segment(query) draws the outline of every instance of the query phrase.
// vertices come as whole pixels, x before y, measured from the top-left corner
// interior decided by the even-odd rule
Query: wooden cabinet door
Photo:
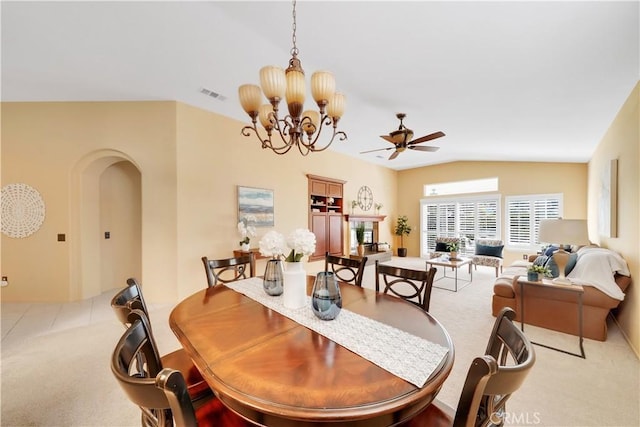
[[[326,196],[327,194],[327,183],[322,181],[315,180],[310,180],[309,182],[310,188],[309,188],[311,195]]]
[[[328,248],[328,243],[326,238],[327,232],[327,213],[311,213],[311,231],[315,234],[316,238],[316,248],[315,252],[311,256],[311,258],[324,257],[326,252]]]
[[[327,190],[327,194],[328,196],[337,197],[342,197],[343,185],[329,182],[327,184],[328,189]]]
[[[342,221],[343,219],[341,214],[327,214],[328,230],[328,250],[331,255],[342,256],[343,254],[343,226]]]

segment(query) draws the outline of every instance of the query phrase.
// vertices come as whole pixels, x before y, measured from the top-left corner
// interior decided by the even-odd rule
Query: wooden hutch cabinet
[[[309,227],[316,237],[316,252],[310,256],[309,260],[316,260],[324,257],[325,253],[328,252],[332,255],[340,256],[344,256],[343,233],[343,186],[346,181],[312,175],[308,174],[309,210]]]

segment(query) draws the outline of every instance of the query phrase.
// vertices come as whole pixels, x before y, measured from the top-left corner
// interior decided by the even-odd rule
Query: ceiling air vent
[[[224,101],[228,98],[225,96],[220,94],[206,88],[200,88],[200,93],[218,100],[220,101]]]

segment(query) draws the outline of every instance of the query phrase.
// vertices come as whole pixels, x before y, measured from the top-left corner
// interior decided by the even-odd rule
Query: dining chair
[[[253,253],[236,257],[221,259],[209,259],[206,257],[201,257],[205,269],[207,280],[207,284],[209,288],[213,287],[219,283],[227,283],[255,276],[255,257]],[[249,268],[249,276],[247,276],[247,265]]]
[[[442,426],[465,427],[503,425],[506,421],[506,403],[512,394],[520,388],[535,362],[535,353],[531,343],[514,323],[515,313],[511,308],[505,307],[497,317],[484,355],[474,359],[470,365],[456,410],[436,399],[422,412],[415,417],[400,425],[404,427]]]
[[[360,260],[329,255],[329,252],[325,252],[325,266],[324,271],[329,271],[333,272],[339,281],[349,283],[361,287],[362,285],[362,280],[366,263],[368,258],[363,256]]]
[[[377,259],[375,264],[376,272],[376,292],[380,292],[381,284],[381,279],[384,286],[381,292],[385,294],[389,293],[406,300],[420,307],[427,312],[429,311],[431,292],[434,279],[437,270],[434,266],[427,270],[417,270],[407,269],[389,265],[381,264]]]
[[[157,363],[162,367],[172,368],[181,372],[186,382],[190,396],[195,399],[211,396],[214,394],[185,350],[181,348],[177,350],[160,357]],[[127,328],[131,326],[132,322],[132,311],[137,310],[143,313],[146,317],[150,332],[152,343],[158,353],[156,344],[152,334],[148,310],[141,289],[140,283],[134,278],[129,278],[127,281],[128,286],[117,293],[111,300],[111,306],[120,322]],[[143,366],[144,360],[140,359],[138,363]]]
[[[229,409],[213,396],[208,399],[192,400],[181,372],[170,368],[164,368],[158,363],[159,357],[147,319],[141,310],[133,309],[131,318],[132,322],[120,339],[113,352],[111,360],[111,370],[117,381],[129,399],[141,409],[141,424],[146,427],[161,427],[176,426],[180,427],[231,426],[242,427],[252,425]],[[146,361],[141,372],[136,362],[141,358]]]

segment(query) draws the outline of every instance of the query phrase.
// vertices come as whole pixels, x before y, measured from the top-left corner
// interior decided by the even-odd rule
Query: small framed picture
[[[274,190],[241,186],[237,186],[238,214],[238,222],[245,220],[248,225],[252,225],[256,227],[274,227]]]

